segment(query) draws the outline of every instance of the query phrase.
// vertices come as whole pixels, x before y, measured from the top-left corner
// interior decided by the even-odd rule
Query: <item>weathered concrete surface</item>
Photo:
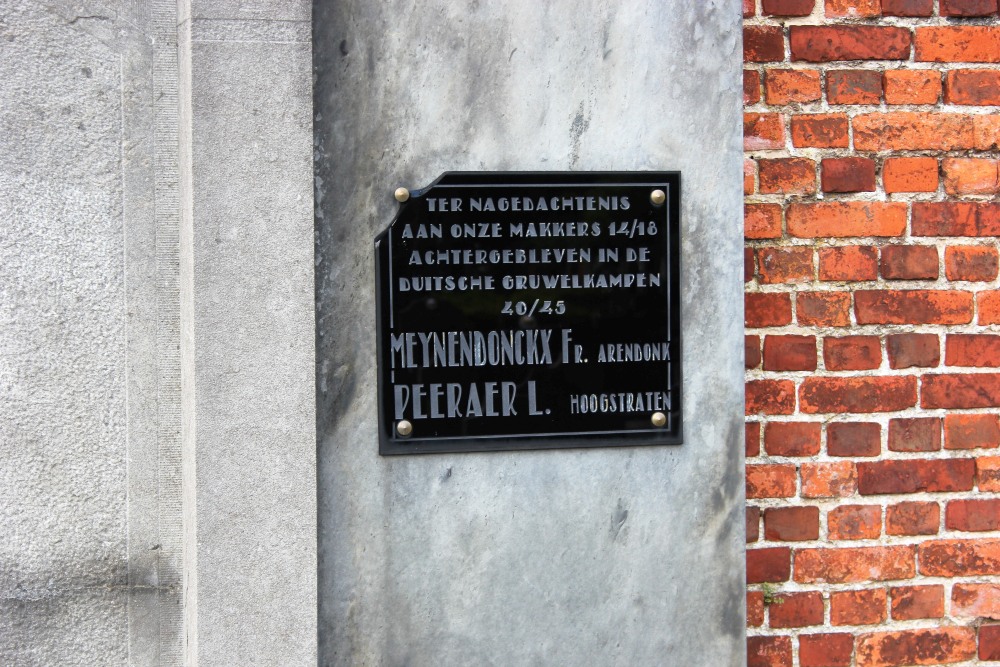
[[[121,73],[117,51],[37,2],[14,2],[0,7],[0,154],[0,296],[0,440],[3,450],[0,480],[0,663],[7,665],[69,665],[124,664],[127,651],[126,413],[126,344],[121,165]]]
[[[742,293],[740,105],[740,8],[737,2],[573,2],[453,3],[363,2],[318,2],[315,19],[318,234],[317,268],[320,497],[320,653],[322,665],[744,665],[742,413]],[[683,177],[682,264],[685,445],[678,447],[381,458],[377,457],[373,238],[393,218],[395,186],[423,187],[445,170],[681,170]]]
[[[47,665],[316,664],[316,572],[313,257],[311,84],[309,2],[198,2],[192,22],[190,3],[171,0],[13,0],[0,8],[0,217],[0,534],[0,665]],[[182,348],[187,356],[182,400]]]
[[[92,2],[12,2],[0,9],[3,164],[0,168],[0,209],[3,213],[3,290],[0,295],[3,392],[0,446],[5,464],[0,470],[0,525],[5,536],[0,557],[0,662],[6,665],[179,664],[181,563],[178,383],[177,211],[176,3],[165,0],[138,3]]]

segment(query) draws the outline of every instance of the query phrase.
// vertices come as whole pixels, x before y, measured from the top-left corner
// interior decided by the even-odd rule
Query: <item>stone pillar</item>
[[[182,201],[182,375],[184,390],[187,665],[314,665],[316,660],[316,556],[312,144],[310,9],[309,2],[231,2],[227,0],[194,0],[180,18]]]
[[[347,0],[320,4],[314,17],[317,155],[317,230],[320,648],[321,664],[515,664],[744,665],[742,267],[740,5],[735,1],[618,3],[608,1],[476,3]],[[446,170],[676,170],[682,172],[681,259],[685,442],[682,446],[380,458],[377,454],[373,240],[395,214],[394,187],[422,188]]]
[[[0,173],[0,458],[0,663],[14,667],[41,665],[316,665],[316,513],[311,46],[309,1],[157,0],[9,1],[0,5],[0,146],[5,154]]]

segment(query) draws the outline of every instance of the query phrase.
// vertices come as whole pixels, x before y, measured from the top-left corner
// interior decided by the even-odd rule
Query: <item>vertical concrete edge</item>
[[[183,554],[183,621],[184,665],[197,665],[198,631],[197,617],[198,601],[196,475],[194,337],[194,283],[192,177],[191,39],[191,13],[190,0],[177,0],[178,86],[178,159],[180,223],[180,303],[181,407]]]
[[[179,339],[179,270],[177,1],[171,0],[129,3],[117,17],[122,73],[122,128],[121,153],[125,282],[127,303],[127,404],[128,638],[128,664],[173,667],[182,664],[182,544],[180,407],[181,401]]]

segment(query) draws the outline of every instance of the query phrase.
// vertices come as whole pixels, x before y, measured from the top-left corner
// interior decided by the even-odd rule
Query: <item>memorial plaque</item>
[[[377,284],[380,453],[384,455],[444,452],[681,444],[681,402],[679,266],[680,175],[674,172],[446,173],[422,191],[398,190],[399,214],[375,242]]]

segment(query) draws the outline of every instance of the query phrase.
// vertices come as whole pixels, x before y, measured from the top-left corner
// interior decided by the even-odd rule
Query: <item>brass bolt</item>
[[[662,412],[656,412],[652,414],[651,421],[654,427],[660,428],[666,425],[667,421],[666,415]]]
[[[405,202],[409,199],[410,194],[407,188],[400,187],[395,190],[394,195],[395,199],[400,203]]]
[[[396,428],[399,435],[404,437],[408,436],[412,433],[413,429],[412,423],[407,420],[402,420],[397,423]]]
[[[661,205],[665,202],[666,196],[665,192],[659,189],[655,189],[651,194],[650,199],[653,204],[657,206]]]

